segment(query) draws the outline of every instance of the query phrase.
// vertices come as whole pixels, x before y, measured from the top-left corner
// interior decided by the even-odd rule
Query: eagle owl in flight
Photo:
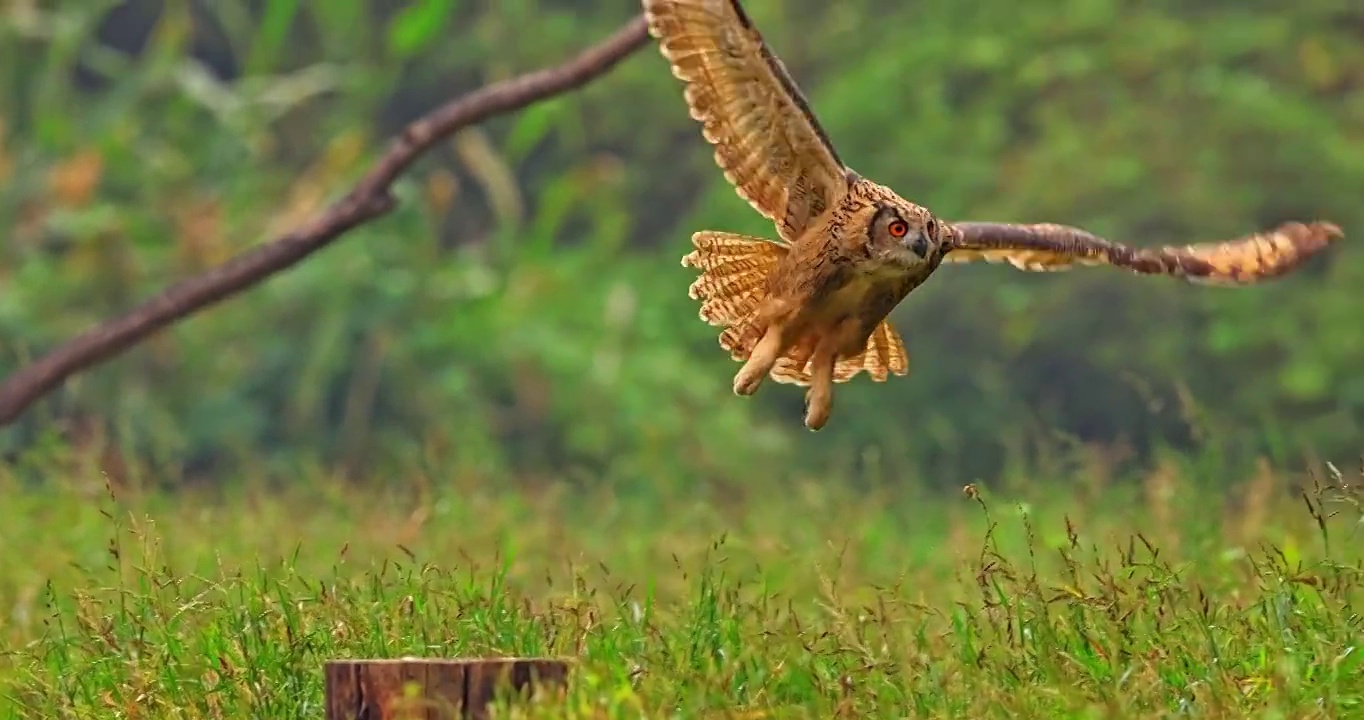
[[[815,431],[828,422],[834,386],[865,370],[877,382],[908,373],[907,355],[901,338],[886,319],[889,312],[945,262],[1004,262],[1026,271],[1062,270],[1078,265],[1108,265],[1147,275],[1166,275],[1209,284],[1244,285],[1287,273],[1343,235],[1333,223],[1285,223],[1270,231],[1222,242],[1158,248],[1128,247],[1064,225],[945,221],[886,187],[864,178],[844,164],[795,83],[736,0],[642,0],[648,28],[684,89],[685,100],[725,177],[751,206],[775,224],[779,241],[719,231],[697,231],[682,264],[701,271],[688,293],[700,302],[700,318],[721,330],[719,344],[743,364],[732,381],[735,394],[752,395],[765,378],[807,387],[805,425]]]

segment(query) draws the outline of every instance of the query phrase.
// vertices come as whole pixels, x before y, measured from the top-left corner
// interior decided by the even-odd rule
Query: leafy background
[[[71,382],[0,436],[0,449],[23,462],[59,442],[108,446],[106,470],[158,485],[200,483],[242,472],[283,481],[316,467],[387,481],[418,465],[459,478],[550,477],[621,486],[772,477],[915,478],[944,487],[1046,464],[1063,449],[1118,470],[1177,453],[1195,463],[1246,469],[1257,455],[1281,463],[1354,454],[1364,419],[1364,336],[1359,327],[1364,260],[1352,241],[1293,277],[1250,289],[1218,290],[1099,269],[1035,276],[993,266],[946,268],[892,314],[911,351],[911,377],[842,386],[831,425],[816,435],[800,427],[800,392],[779,386],[742,401],[728,391],[734,366],[685,294],[690,274],[677,263],[696,228],[772,234],[723,181],[660,56],[651,46],[584,90],[465,131],[423,161],[400,186],[401,209],[290,271]],[[8,2],[0,13],[0,373],[7,373],[68,336],[293,225],[346,189],[402,123],[475,86],[564,59],[639,11],[635,1],[309,0]],[[1067,222],[1138,244],[1181,243],[1240,234],[1288,219],[1331,218],[1354,236],[1364,224],[1364,10],[1339,0],[1302,0],[1287,14],[1278,3],[1069,0],[1052,3],[939,0],[747,0],[746,6],[803,87],[849,164],[948,218]]]

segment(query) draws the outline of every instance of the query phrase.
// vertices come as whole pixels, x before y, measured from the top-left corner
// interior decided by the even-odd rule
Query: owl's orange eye
[[[901,220],[896,220],[889,224],[887,229],[890,235],[897,238],[903,237],[907,234],[909,229],[907,223]]]

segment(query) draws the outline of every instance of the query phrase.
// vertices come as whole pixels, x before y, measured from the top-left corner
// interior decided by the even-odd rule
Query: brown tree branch
[[[351,191],[293,231],[246,252],[213,269],[172,286],[124,315],[101,323],[64,342],[39,359],[13,373],[0,386],[0,427],[11,424],[31,405],[73,375],[125,351],[155,333],[196,312],[244,290],[288,268],[357,227],[386,215],[397,205],[390,189],[395,180],[432,146],[462,128],[579,87],[604,73],[645,44],[647,37],[645,20],[640,14],[607,39],[565,63],[487,86],[449,102],[408,125]]]

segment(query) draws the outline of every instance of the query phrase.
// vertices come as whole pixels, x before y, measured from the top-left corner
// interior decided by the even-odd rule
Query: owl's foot
[[[826,424],[831,414],[832,398],[830,394],[816,395],[812,392],[807,394],[806,405],[805,426],[812,431],[818,431]]]
[[[834,355],[826,351],[816,352],[813,361],[811,383],[806,393],[806,407],[805,426],[812,431],[817,431],[825,425],[830,417],[832,406]]]
[[[762,383],[766,376],[766,372],[756,371],[747,364],[735,375],[733,382],[733,393],[740,396],[750,396],[754,394]]]
[[[736,374],[733,383],[733,391],[736,395],[747,396],[754,394],[773,367],[781,350],[781,329],[774,326],[769,328],[750,354],[749,358]]]

